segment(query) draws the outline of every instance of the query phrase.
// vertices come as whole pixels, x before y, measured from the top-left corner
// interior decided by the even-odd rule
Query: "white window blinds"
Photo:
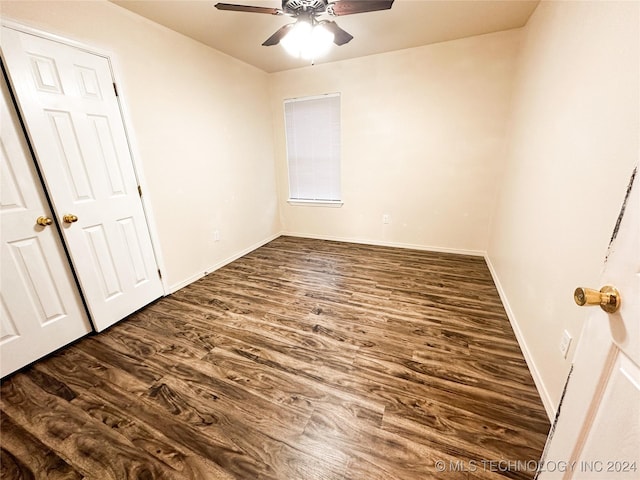
[[[287,153],[289,174],[289,191],[291,201],[341,202],[340,186],[340,148],[341,144],[340,125],[340,94],[331,94],[317,97],[311,97],[288,100],[284,101],[285,113]]]

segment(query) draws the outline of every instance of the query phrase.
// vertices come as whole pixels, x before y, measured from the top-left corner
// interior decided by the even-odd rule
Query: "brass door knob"
[[[45,216],[41,216],[36,219],[36,223],[41,226],[48,226],[52,224],[53,222],[51,218]]]
[[[578,287],[574,292],[574,299],[577,305],[581,306],[590,305],[599,305],[606,313],[615,313],[619,308],[621,303],[621,299],[619,291],[615,287],[607,285],[602,287],[599,291],[593,289]]]
[[[63,216],[63,221],[66,223],[73,223],[78,221],[78,217],[72,214],[67,214]]]

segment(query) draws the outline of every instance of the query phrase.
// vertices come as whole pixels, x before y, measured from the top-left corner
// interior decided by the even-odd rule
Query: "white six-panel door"
[[[0,106],[0,229],[1,256],[0,281],[0,376],[4,376],[88,333],[91,329],[59,237],[54,225],[37,225],[37,217],[50,218],[51,214],[47,203],[6,85],[4,77],[0,76],[2,95]]]
[[[66,243],[96,330],[100,331],[159,297],[163,292],[130,153],[108,59],[71,46],[4,27],[2,31],[2,50],[12,84],[48,191]]]

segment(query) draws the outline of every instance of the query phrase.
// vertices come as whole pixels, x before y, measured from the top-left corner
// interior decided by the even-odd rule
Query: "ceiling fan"
[[[394,0],[282,0],[282,8],[263,7],[222,3],[218,3],[214,6],[220,10],[224,10],[275,15],[284,15],[296,18],[296,22],[285,25],[278,30],[261,45],[270,46],[280,43],[295,26],[300,23],[305,23],[313,27],[320,25],[327,31],[333,34],[333,43],[339,46],[344,45],[354,38],[334,22],[327,20],[319,20],[315,17],[325,14],[332,16],[339,16],[391,9]]]

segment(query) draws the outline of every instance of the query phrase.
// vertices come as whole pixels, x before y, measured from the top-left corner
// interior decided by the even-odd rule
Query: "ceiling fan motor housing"
[[[298,14],[302,12],[313,14],[320,14],[326,12],[327,4],[326,0],[282,0],[282,10],[288,14]]]

